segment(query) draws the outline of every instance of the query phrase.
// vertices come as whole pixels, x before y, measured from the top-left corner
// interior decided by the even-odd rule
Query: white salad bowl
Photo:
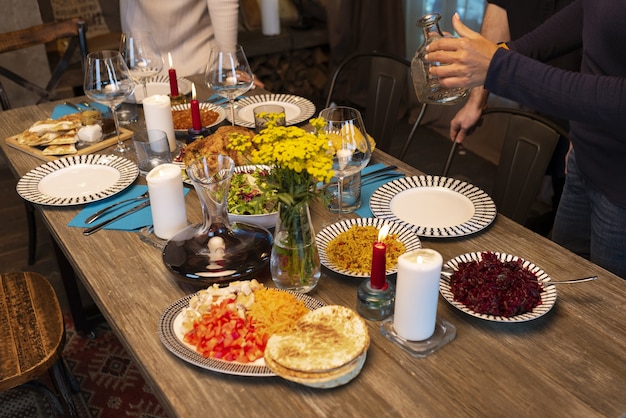
[[[230,222],[239,222],[261,226],[267,228],[275,228],[278,215],[278,211],[267,214],[247,215],[231,214],[230,212],[228,215]],[[258,169],[268,170],[270,168],[266,166],[245,165],[247,166],[239,166],[235,167],[235,173],[242,173],[251,172]]]

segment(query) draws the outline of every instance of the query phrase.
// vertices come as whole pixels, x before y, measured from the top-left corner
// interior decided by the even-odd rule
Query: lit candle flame
[[[173,67],[173,62],[172,57],[170,52],[168,52],[168,54],[169,68],[172,69]]]
[[[191,90],[192,100],[196,100],[196,92],[195,83],[192,83]]]
[[[386,237],[388,234],[390,227],[390,225],[388,224],[384,224],[381,228],[378,234],[378,242],[382,242]]]
[[[424,262],[422,256],[420,255],[418,255],[416,260],[417,264],[422,264]]]

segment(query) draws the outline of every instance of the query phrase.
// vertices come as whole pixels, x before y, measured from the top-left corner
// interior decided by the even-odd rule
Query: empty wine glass
[[[223,49],[219,47],[212,48],[205,73],[205,81],[208,87],[215,91],[219,95],[229,100],[231,110],[231,120],[233,127],[235,124],[235,111],[234,102],[237,97],[247,91],[253,86],[254,80],[253,75],[242,47],[238,45],[233,49]]]
[[[341,221],[343,217],[343,184],[346,177],[358,172],[367,165],[371,157],[371,148],[360,112],[352,107],[337,106],[321,110],[319,116],[326,121],[324,129],[329,142],[329,147],[333,154],[333,167],[334,175],[337,179],[337,194],[338,209],[336,222]]]
[[[130,71],[131,76],[135,81],[143,86],[143,97],[148,97],[146,84],[147,79],[159,73],[163,68],[163,58],[150,32],[126,32],[122,34],[119,49]]]
[[[125,145],[120,136],[116,108],[134,92],[135,84],[123,59],[119,51],[105,50],[91,53],[87,56],[87,66],[83,86],[85,94],[93,101],[107,105],[110,109],[114,120],[118,142],[114,151],[119,154],[127,156],[132,147]]]

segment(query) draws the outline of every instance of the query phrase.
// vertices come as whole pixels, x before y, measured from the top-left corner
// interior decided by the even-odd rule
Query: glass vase
[[[469,89],[461,88],[447,88],[440,85],[438,78],[430,73],[431,66],[437,66],[442,65],[438,62],[430,62],[425,59],[426,47],[436,40],[445,36],[441,30],[439,25],[439,21],[441,17],[438,13],[432,13],[421,17],[417,22],[417,26],[421,28],[423,33],[424,41],[418,48],[411,62],[411,76],[416,94],[418,99],[421,103],[432,104],[440,104],[451,105],[459,102],[465,98]]]
[[[281,289],[307,293],[315,288],[321,275],[321,265],[313,227],[311,220],[308,201],[291,205],[279,202],[278,219],[274,234],[274,241],[271,252],[270,267],[272,278],[276,286]]]
[[[225,155],[212,155],[196,160],[188,166],[187,173],[199,198],[203,215],[203,223],[191,225],[175,234],[167,243],[163,251],[164,263],[185,282],[203,286],[236,280],[260,273],[267,268],[272,246],[272,236],[268,230],[260,226],[239,222],[230,223],[227,212],[228,204],[227,200],[230,183],[234,170],[234,161]]]

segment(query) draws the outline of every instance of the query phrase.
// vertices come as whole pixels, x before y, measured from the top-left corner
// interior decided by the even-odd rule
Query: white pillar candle
[[[176,151],[176,142],[170,98],[166,95],[154,95],[144,98],[142,102],[143,106],[146,125],[146,130],[160,130],[166,132],[171,152]]]
[[[439,285],[440,277],[443,261],[442,256],[436,251],[429,249],[419,249],[401,255],[398,259],[398,265],[393,325],[396,332],[400,337],[410,341],[424,341],[433,335],[436,321]]]
[[[187,226],[187,221],[182,176],[180,166],[168,163],[157,166],[147,174],[146,179],[148,186],[151,211],[153,220],[154,232],[157,237],[164,239],[170,239],[174,234]]]
[[[263,35],[276,35],[280,34],[280,25],[279,4],[279,0],[261,0],[262,31]]]

